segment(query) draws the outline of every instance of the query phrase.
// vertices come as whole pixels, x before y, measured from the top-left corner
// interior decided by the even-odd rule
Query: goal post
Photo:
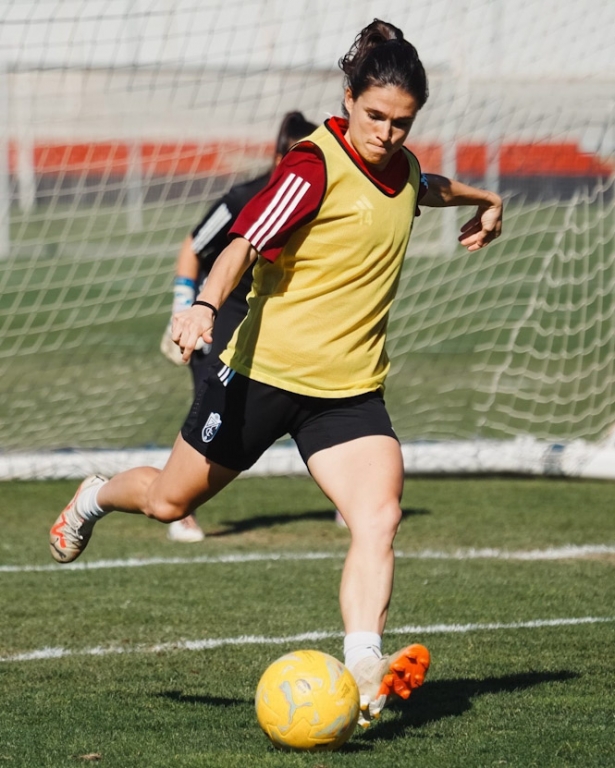
[[[266,0],[57,0],[8,0],[0,6],[0,478],[79,477],[92,471],[112,473],[142,463],[163,464],[192,399],[190,375],[161,356],[158,344],[170,314],[174,262],[183,239],[215,199],[236,182],[257,176],[270,165],[277,126],[286,111],[299,109],[314,123],[340,111],[343,78],[336,64],[361,28],[379,14],[398,25],[417,47],[429,75],[430,95],[407,141],[427,172],[452,174],[475,185],[497,188],[506,201],[504,231],[500,240],[474,254],[455,243],[459,225],[474,212],[424,209],[415,224],[391,317],[388,350],[392,368],[385,394],[409,473],[511,472],[612,478],[615,474],[615,125],[615,80],[612,69],[615,5],[609,0],[567,3],[497,0],[389,2],[384,11],[366,0],[339,3]],[[294,447],[281,442],[252,471],[286,475],[304,471]]]

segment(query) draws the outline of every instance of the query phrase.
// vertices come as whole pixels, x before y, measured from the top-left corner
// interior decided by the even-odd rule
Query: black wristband
[[[195,300],[192,304],[192,306],[199,305],[209,308],[212,312],[214,320],[218,317],[218,310],[215,306],[208,302],[199,300]]]

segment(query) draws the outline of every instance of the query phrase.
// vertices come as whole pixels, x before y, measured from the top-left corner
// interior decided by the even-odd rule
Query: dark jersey
[[[198,291],[200,290],[216,259],[228,244],[228,233],[242,209],[251,198],[265,187],[270,177],[269,174],[258,177],[249,182],[237,185],[231,188],[228,193],[215,204],[192,232],[193,250],[199,261]],[[249,268],[243,276],[239,284],[226,301],[245,303],[245,298],[250,289],[252,281],[252,268]],[[223,313],[225,304],[221,309]]]

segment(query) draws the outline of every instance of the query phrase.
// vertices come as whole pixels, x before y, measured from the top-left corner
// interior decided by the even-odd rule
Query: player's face
[[[345,94],[345,105],[349,115],[349,124],[346,138],[366,163],[378,170],[384,170],[393,154],[401,148],[405,141],[419,109],[416,99],[398,86],[388,85],[386,86],[372,86],[367,89],[355,100],[348,88]]]

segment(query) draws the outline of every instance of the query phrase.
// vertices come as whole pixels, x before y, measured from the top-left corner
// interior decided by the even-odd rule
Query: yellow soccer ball
[[[335,658],[323,652],[312,650],[301,650],[283,656],[271,664],[262,675],[256,691],[255,703],[258,722],[275,747],[288,750],[321,751],[333,751],[342,746],[354,732],[359,715],[359,693],[355,680],[345,666]]]

